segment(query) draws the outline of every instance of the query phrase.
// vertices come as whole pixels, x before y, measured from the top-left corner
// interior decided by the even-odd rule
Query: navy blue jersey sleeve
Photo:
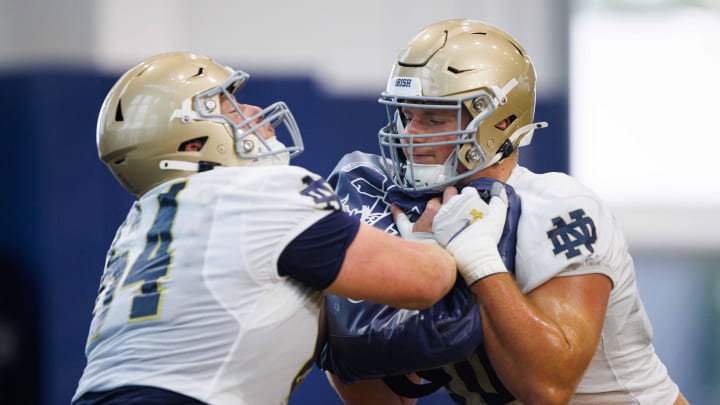
[[[339,211],[336,211],[326,216],[308,228],[285,247],[278,260],[278,273],[283,276],[289,276],[306,284],[317,290],[324,290],[336,279],[345,257],[346,251],[358,232],[360,225],[359,220]]]

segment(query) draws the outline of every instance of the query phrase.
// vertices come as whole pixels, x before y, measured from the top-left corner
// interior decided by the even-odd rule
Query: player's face
[[[405,118],[405,134],[409,135],[428,134],[433,133],[457,131],[457,110],[451,109],[433,109],[409,107],[404,107],[403,111]],[[455,145],[453,144],[430,146],[422,146],[426,143],[433,142],[452,141],[456,139],[457,135],[449,135],[427,138],[417,137],[413,139],[413,145],[412,156],[408,156],[410,149],[405,149],[404,152],[409,160],[415,163],[424,164],[443,164],[455,149]],[[410,141],[403,140],[404,144]]]
[[[220,98],[221,102],[221,113],[229,118],[234,122],[238,124],[244,121],[244,119],[235,109],[231,101],[227,99],[223,94]],[[240,111],[245,117],[252,117],[257,116],[253,121],[254,123],[258,123],[262,121],[264,117],[258,114],[263,110],[259,107],[247,104],[238,104]],[[275,130],[269,122],[267,124],[255,131],[256,134],[263,137],[265,140],[275,136]],[[247,130],[251,129],[247,126],[245,126],[240,129]]]

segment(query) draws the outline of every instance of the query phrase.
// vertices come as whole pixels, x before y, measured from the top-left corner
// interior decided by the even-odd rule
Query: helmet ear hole
[[[503,119],[495,124],[495,128],[499,130],[504,131],[511,126],[513,122],[517,119],[516,115],[513,114]]]
[[[178,151],[183,152],[194,152],[201,151],[209,137],[205,136],[204,137],[200,137],[189,140],[184,142],[179,145]]]

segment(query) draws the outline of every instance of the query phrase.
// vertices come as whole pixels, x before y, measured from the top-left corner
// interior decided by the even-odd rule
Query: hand
[[[400,208],[395,205],[391,205],[391,210],[394,217],[396,226],[402,238],[408,240],[412,240],[430,244],[438,244],[432,232],[432,221],[441,204],[438,198],[432,198],[427,204],[423,213],[416,222],[412,222],[404,212]]]
[[[459,271],[469,286],[488,275],[507,271],[497,248],[498,243],[502,235],[507,211],[507,195],[505,189],[501,183],[495,182],[490,191],[491,196],[489,204],[484,202],[480,197],[476,189],[469,187],[465,187],[460,194],[453,197],[444,205],[440,209],[433,221],[433,232],[437,241],[455,256]]]

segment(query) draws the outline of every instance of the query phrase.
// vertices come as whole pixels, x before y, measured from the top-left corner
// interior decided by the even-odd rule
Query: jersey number
[[[177,194],[186,187],[186,181],[172,185],[167,193],[163,193],[158,196],[159,204],[158,211],[152,226],[146,236],[146,244],[144,250],[133,264],[121,288],[136,285],[140,285],[133,298],[129,318],[130,322],[158,318],[163,294],[163,290],[159,280],[167,276],[173,257],[173,252],[170,246],[172,239],[171,231],[177,212]]]
[[[164,292],[160,280],[166,277],[173,259],[172,240],[172,228],[177,212],[177,195],[186,187],[186,181],[172,184],[168,192],[159,194],[158,198],[159,204],[158,210],[153,223],[146,235],[146,243],[144,249],[135,261],[130,266],[121,288],[136,286],[133,297],[128,321],[133,322],[159,318],[162,300]],[[114,246],[110,249],[107,269],[103,277],[96,302],[91,330],[91,336],[96,336],[114,296],[115,288],[123,273],[128,266],[128,252],[117,253]]]

